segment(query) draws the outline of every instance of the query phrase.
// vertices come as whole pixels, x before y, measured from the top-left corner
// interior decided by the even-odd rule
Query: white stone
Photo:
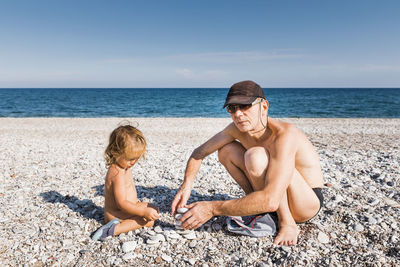
[[[168,255],[164,254],[162,254],[161,258],[165,261],[169,263],[172,262],[172,257]]]
[[[192,248],[196,247],[197,241],[196,240],[192,240],[189,244],[189,247]]]
[[[398,238],[396,235],[393,235],[391,238],[391,242],[394,243],[396,243]]]
[[[183,235],[184,238],[189,240],[196,239],[196,235],[195,232],[193,232]]]
[[[175,232],[171,232],[167,234],[167,237],[171,239],[177,239],[181,238],[181,236]]]
[[[368,218],[368,222],[372,225],[376,224],[377,222],[377,220],[371,215],[366,217]]]
[[[329,243],[329,238],[325,233],[321,232],[319,232],[318,237],[317,236],[319,242],[324,244]]]
[[[192,258],[188,260],[189,264],[194,265],[195,265],[196,261],[197,260]]]
[[[67,240],[63,240],[63,246],[66,247],[72,246],[73,242],[71,239],[65,239]]]
[[[136,241],[127,241],[129,242],[124,242],[122,246],[122,251],[125,253],[132,251],[136,249],[137,245]]]
[[[182,230],[178,230],[177,233],[181,235],[185,235],[190,233],[194,231],[193,230],[189,230],[183,229]]]
[[[177,211],[178,213],[182,214],[186,213],[189,209],[185,208],[178,208]]]
[[[178,220],[182,218],[183,216],[183,214],[178,213],[175,215],[175,219]]]
[[[165,237],[161,234],[157,234],[153,236],[150,236],[149,238],[150,240],[159,242],[163,242],[165,241]]]
[[[126,261],[133,259],[137,257],[137,255],[131,252],[126,254],[121,258]]]
[[[354,228],[356,231],[360,232],[364,231],[364,229],[363,225],[362,225],[358,223],[358,224],[355,225]]]
[[[152,235],[156,235],[156,232],[151,230],[150,230],[147,232],[148,234],[154,236]]]
[[[160,226],[156,226],[154,229],[155,232],[158,233],[162,233],[163,231],[163,230]]]
[[[374,206],[378,204],[379,203],[379,199],[375,199],[369,203],[371,206]]]
[[[153,245],[162,243],[159,241],[161,240],[156,240],[148,239],[146,240],[146,244]]]
[[[343,197],[340,195],[335,195],[335,200],[336,202],[340,202],[343,201]]]

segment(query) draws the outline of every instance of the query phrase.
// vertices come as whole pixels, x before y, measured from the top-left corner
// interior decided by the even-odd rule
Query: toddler
[[[102,240],[109,236],[114,236],[143,227],[152,227],[154,223],[159,217],[159,209],[153,204],[139,201],[133,179],[131,169],[145,153],[146,149],[146,141],[141,131],[130,125],[123,125],[115,129],[111,134],[109,139],[109,143],[105,151],[105,158],[108,169],[105,181],[104,197],[105,195],[104,217],[105,225],[99,228],[92,237],[93,240]]]

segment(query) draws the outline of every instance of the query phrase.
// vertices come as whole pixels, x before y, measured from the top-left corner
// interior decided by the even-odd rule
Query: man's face
[[[260,121],[261,118],[267,109],[266,101],[259,100],[256,104],[252,105],[233,105],[227,109],[231,112],[230,113],[231,117],[234,123],[239,130],[239,131],[244,132],[257,131],[262,125]]]

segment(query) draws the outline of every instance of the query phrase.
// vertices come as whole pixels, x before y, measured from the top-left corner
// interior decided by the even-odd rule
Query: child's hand
[[[148,203],[147,208],[145,210],[144,216],[147,220],[151,220],[153,221],[159,218],[159,211],[158,207],[157,207],[153,204],[152,203]]]

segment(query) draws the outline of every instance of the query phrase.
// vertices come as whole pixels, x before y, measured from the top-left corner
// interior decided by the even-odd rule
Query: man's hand
[[[190,196],[191,192],[191,188],[182,186],[177,193],[171,205],[171,210],[173,215],[175,215],[177,208],[185,207],[186,204]]]
[[[154,221],[155,220],[159,218],[159,211],[158,207],[157,207],[153,204],[149,202],[144,212],[144,215],[145,219]]]
[[[198,202],[185,206],[189,209],[180,220],[184,229],[195,229],[199,227],[213,217],[213,207],[212,202],[206,201],[201,201],[203,202]]]

